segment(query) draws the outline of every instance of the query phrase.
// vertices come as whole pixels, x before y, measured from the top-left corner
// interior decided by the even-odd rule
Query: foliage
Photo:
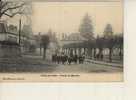
[[[29,49],[30,52],[35,52],[36,48],[36,46],[32,44],[30,44]]]
[[[113,31],[112,26],[111,24],[107,24],[104,30],[104,37],[108,38],[112,36],[113,35]]]
[[[49,28],[48,32],[47,32],[51,42],[53,42],[57,44],[58,41],[57,40],[56,33],[54,32],[50,29]]]
[[[41,40],[41,44],[43,48],[47,48],[50,41],[50,40],[48,35],[42,35]]]
[[[47,58],[46,57],[46,50],[49,44],[50,40],[48,35],[42,35],[41,40],[41,45],[43,48],[43,59]]]
[[[21,31],[21,35],[26,36],[24,37],[29,37],[32,33],[32,29],[30,25],[24,25]]]
[[[91,20],[89,15],[87,14],[86,14],[83,19],[81,24],[79,28],[79,31],[81,35],[89,40],[92,39],[94,34],[93,33],[93,29],[92,20]]]

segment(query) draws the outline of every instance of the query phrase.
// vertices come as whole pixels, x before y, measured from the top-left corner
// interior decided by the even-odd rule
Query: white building
[[[60,48],[60,52],[68,52],[66,53],[74,52],[72,53],[78,52],[76,53],[80,54],[84,52],[84,48],[78,47],[72,47],[72,44],[81,44],[87,40],[79,34],[81,33],[72,33],[68,35],[64,35],[63,33],[63,38],[61,39],[59,45],[60,43],[61,50]],[[63,47],[67,45],[71,45],[71,47],[69,46],[70,47],[66,48]]]

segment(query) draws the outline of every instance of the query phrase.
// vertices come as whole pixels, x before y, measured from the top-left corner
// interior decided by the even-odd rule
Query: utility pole
[[[42,49],[41,38],[41,33],[39,31],[39,35],[38,38],[39,36],[39,40],[40,50],[40,56],[42,53]]]
[[[19,46],[21,43],[21,19],[20,17],[19,24]]]

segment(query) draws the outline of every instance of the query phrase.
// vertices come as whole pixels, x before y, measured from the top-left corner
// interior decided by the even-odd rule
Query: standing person
[[[79,64],[83,63],[82,62],[82,57],[83,56],[79,55]]]
[[[54,57],[54,61],[56,64],[57,60],[57,54],[55,54]]]
[[[63,65],[65,62],[65,57],[64,53],[62,53],[61,57],[61,61]]]
[[[69,54],[68,59],[68,63],[71,64],[72,60],[72,58]]]
[[[78,58],[77,54],[74,55],[74,60],[77,65]]]
[[[55,56],[56,55],[52,54],[52,62],[56,61],[54,60]]]
[[[63,57],[63,64],[65,64],[67,62],[68,58],[69,57],[65,54]]]
[[[84,63],[85,55],[83,54],[79,56],[79,63],[82,64]]]
[[[57,54],[57,57],[56,57],[58,65],[60,62],[60,58],[61,60],[60,54]]]

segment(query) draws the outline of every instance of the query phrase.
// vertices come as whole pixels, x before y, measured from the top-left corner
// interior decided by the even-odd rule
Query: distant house
[[[84,52],[84,47],[83,43],[87,40],[85,38],[80,35],[80,33],[73,33],[69,35],[67,35],[61,34],[63,35],[61,40],[60,41],[61,47],[60,52],[64,52],[70,54],[68,53],[73,52],[73,54],[77,53],[80,54]]]
[[[16,30],[17,29],[13,26],[8,27],[6,22],[4,22],[0,21],[0,57],[19,57],[21,55],[20,51],[20,47],[17,42],[17,34],[16,33],[11,31],[10,33],[9,30],[10,29]]]
[[[17,43],[18,45],[19,41],[19,33],[17,27],[18,26],[12,25],[6,25],[8,24],[4,21],[0,21],[0,42],[7,41],[8,41],[10,45],[11,41],[13,43]],[[20,42],[21,50],[22,52],[29,51],[29,49],[30,45],[34,45],[36,44],[36,40],[33,34],[32,35],[31,27],[28,25],[24,25],[21,31],[20,38]]]
[[[17,28],[16,27],[12,25],[8,27],[6,22],[2,21],[0,21],[0,41],[8,41],[17,42],[18,37],[17,39],[18,36],[17,35]],[[11,30],[12,30],[12,31],[11,32]],[[15,31],[16,31],[16,32],[15,33]]]
[[[19,39],[19,35],[18,31],[17,26],[11,25],[7,26],[7,23],[3,21],[0,21],[0,41],[9,41],[18,43]],[[21,40],[21,44],[22,44],[26,41],[28,41],[33,44],[34,42],[35,44],[35,39],[32,33],[32,31],[29,31],[32,29],[28,29],[31,27],[27,25],[24,25],[22,31],[21,32],[21,36],[20,34],[21,38],[20,36]]]
[[[78,33],[73,33],[67,36],[67,34],[66,36],[65,34],[61,40],[62,45],[64,45],[74,43],[81,43],[87,40]]]

